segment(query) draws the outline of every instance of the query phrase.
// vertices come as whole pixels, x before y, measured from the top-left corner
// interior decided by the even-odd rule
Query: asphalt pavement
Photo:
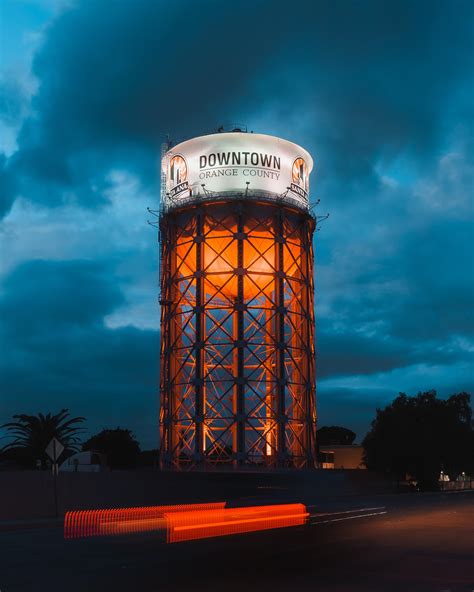
[[[325,501],[307,505],[311,515],[307,526],[167,545],[160,534],[147,534],[64,541],[61,527],[54,524],[31,525],[20,529],[7,528],[0,532],[0,592],[33,591],[179,591],[249,591],[382,592],[474,592],[474,492],[452,493],[386,495]]]

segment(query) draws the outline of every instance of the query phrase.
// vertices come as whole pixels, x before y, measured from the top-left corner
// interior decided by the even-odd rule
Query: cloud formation
[[[110,265],[99,261],[71,260],[63,262],[37,260],[20,265],[6,278],[0,304],[0,313],[4,322],[1,333],[2,341],[8,343],[8,349],[3,349],[0,372],[2,379],[2,417],[12,411],[40,412],[49,409],[69,408],[73,413],[87,416],[89,433],[107,427],[124,426],[129,420],[148,446],[156,445],[157,417],[156,383],[158,374],[157,361],[158,335],[156,331],[126,327],[110,330],[103,323],[104,316],[124,301],[120,291],[111,281],[114,271]]]
[[[155,307],[157,246],[145,226],[145,206],[158,207],[157,164],[161,142],[168,131],[177,138],[215,129],[221,122],[242,121],[251,129],[282,136],[306,146],[316,158],[312,193],[332,215],[316,238],[317,276],[318,360],[322,422],[328,401],[342,409],[340,421],[351,427],[351,418],[360,415],[359,432],[370,419],[372,404],[404,389],[436,388],[438,380],[446,391],[474,383],[465,365],[472,352],[473,330],[471,303],[473,295],[472,192],[473,182],[473,3],[377,2],[302,2],[297,10],[288,1],[190,2],[163,3],[151,1],[101,3],[85,1],[67,4],[44,24],[35,46],[29,84],[11,68],[1,81],[0,112],[3,126],[16,136],[0,158],[1,184],[3,307],[8,321],[2,334],[10,353],[3,371],[9,393],[2,414],[31,410],[38,402],[39,384],[45,399],[60,403],[64,382],[71,385],[69,400],[78,414],[90,414],[93,425],[132,418],[139,435],[149,443],[153,437],[148,419],[155,409],[158,311]],[[80,395],[85,383],[90,394]],[[126,389],[136,394],[127,401]]]

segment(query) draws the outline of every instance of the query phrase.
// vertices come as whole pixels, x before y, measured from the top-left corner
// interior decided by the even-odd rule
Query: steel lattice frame
[[[313,263],[312,239],[315,223],[310,214],[277,204],[242,201],[202,204],[165,213],[160,220],[162,247],[161,299],[162,313],[160,397],[161,461],[164,468],[185,469],[197,467],[246,466],[314,467],[316,420],[315,397],[315,355]]]

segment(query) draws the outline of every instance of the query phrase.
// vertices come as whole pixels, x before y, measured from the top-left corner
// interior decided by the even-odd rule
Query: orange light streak
[[[173,513],[165,514],[167,526],[167,542],[170,543],[250,532],[302,525],[306,522],[309,515],[304,504],[282,504],[284,505],[261,506],[246,508],[221,509]]]
[[[163,530],[166,526],[165,515],[169,516],[175,513],[188,513],[224,509],[225,502],[210,503],[126,508],[91,510],[70,511],[66,513],[64,524],[64,539],[98,536],[106,536]]]

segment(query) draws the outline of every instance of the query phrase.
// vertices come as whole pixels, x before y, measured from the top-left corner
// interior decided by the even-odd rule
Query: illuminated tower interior
[[[194,466],[253,465],[306,467],[314,465],[315,416],[314,393],[315,386],[312,235],[315,222],[310,215],[278,204],[233,201],[204,203],[172,211],[161,219],[162,266],[161,426],[162,460],[166,467],[187,468]]]

